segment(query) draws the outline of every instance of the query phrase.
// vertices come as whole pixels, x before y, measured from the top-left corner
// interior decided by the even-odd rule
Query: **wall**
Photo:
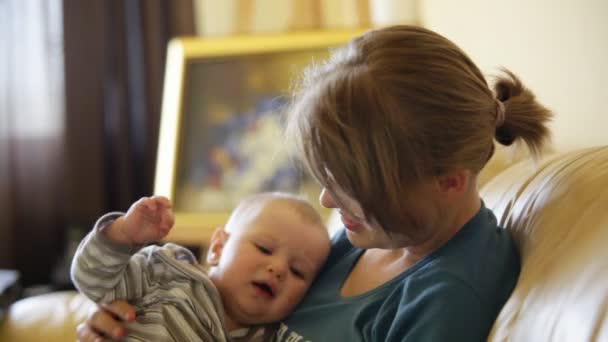
[[[423,25],[445,35],[463,48],[486,74],[496,74],[500,66],[507,67],[521,77],[525,84],[536,93],[540,101],[556,112],[556,118],[552,125],[555,146],[560,150],[608,143],[608,42],[608,0],[514,0],[508,1],[486,0],[421,0],[420,7]]]

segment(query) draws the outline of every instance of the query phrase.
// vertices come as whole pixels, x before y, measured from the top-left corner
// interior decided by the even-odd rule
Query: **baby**
[[[225,226],[217,229],[212,235],[206,260],[208,269],[204,270],[191,252],[183,247],[170,243],[160,246],[153,245],[142,248],[145,244],[159,240],[166,236],[172,227],[174,220],[170,201],[162,196],[143,198],[133,204],[126,214],[110,213],[100,218],[93,229],[81,243],[72,262],[71,275],[76,287],[95,302],[108,302],[118,299],[129,300],[137,309],[137,319],[126,327],[126,340],[168,341],[259,341],[271,339],[274,332],[270,324],[284,319],[301,300],[328,256],[330,245],[328,234],[318,213],[308,202],[290,194],[280,193],[262,193],[245,199],[234,209]]]

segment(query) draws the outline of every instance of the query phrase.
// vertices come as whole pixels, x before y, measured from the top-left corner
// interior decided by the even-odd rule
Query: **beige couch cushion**
[[[495,142],[495,150],[492,157],[480,172],[477,180],[479,187],[482,187],[500,173],[514,164],[530,157],[530,154],[528,149],[523,143],[517,142],[511,146],[505,147]],[[549,153],[550,149],[546,149],[545,153]]]
[[[74,291],[66,291],[32,297],[21,300],[12,305],[6,318],[0,325],[0,342],[24,342],[43,341],[48,342],[75,341],[76,337],[75,327],[87,317],[89,312],[96,304]]]
[[[510,229],[520,250],[522,259],[522,271],[516,288],[497,319],[490,336],[489,341],[608,341],[608,146],[582,150],[551,157],[537,164],[531,161],[525,161],[503,172],[483,187],[482,194],[487,206],[494,210],[502,225]]]

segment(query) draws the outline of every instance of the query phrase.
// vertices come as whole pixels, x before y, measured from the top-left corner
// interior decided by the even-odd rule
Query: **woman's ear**
[[[439,191],[448,197],[458,199],[466,192],[468,188],[471,181],[471,172],[467,170],[463,169],[458,169],[441,176],[440,175],[438,179]]]
[[[221,257],[225,244],[228,239],[229,235],[224,229],[224,227],[217,227],[212,235],[208,252],[206,258],[206,263],[208,267],[217,266]]]

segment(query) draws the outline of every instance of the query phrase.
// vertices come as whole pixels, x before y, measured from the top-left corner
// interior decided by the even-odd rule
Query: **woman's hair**
[[[303,164],[322,185],[331,188],[336,185],[359,202],[367,218],[375,218],[387,231],[402,218],[404,196],[412,186],[424,180],[459,168],[479,172],[493,154],[493,139],[506,146],[522,139],[536,156],[549,136],[546,125],[551,116],[551,112],[535,101],[534,95],[526,89],[515,75],[505,69],[504,76],[498,77],[494,90],[490,89],[483,75],[468,56],[452,42],[433,31],[413,26],[395,26],[368,32],[333,52],[327,62],[307,68],[296,89],[287,118],[287,140],[294,144]]]

